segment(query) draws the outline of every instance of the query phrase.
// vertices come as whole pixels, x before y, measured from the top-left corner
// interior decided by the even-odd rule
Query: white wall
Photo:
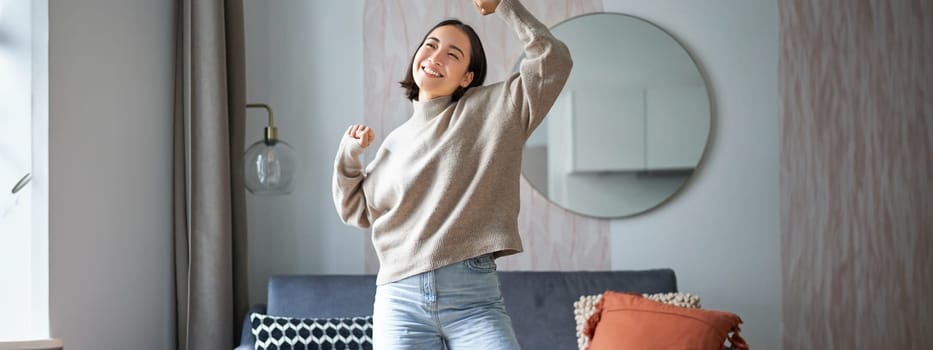
[[[280,138],[290,143],[297,150],[298,160],[295,188],[292,194],[284,196],[247,196],[249,228],[249,260],[250,298],[252,302],[266,301],[266,284],[269,276],[284,273],[363,273],[363,246],[368,233],[342,224],[335,210],[331,193],[331,182],[334,156],[341,135],[351,123],[363,123],[362,31],[363,0],[349,1],[246,1],[247,98],[251,102],[264,102],[270,104],[275,114]],[[261,139],[266,120],[264,112],[251,110],[247,119],[246,146]]]
[[[172,239],[172,119],[175,16],[173,1],[84,0],[80,1],[50,1],[49,59],[50,247],[50,307],[52,336],[62,339],[67,350],[118,349],[174,349]]]
[[[781,323],[781,290],[778,191],[778,13],[776,3],[764,1],[750,2],[735,0],[714,2],[605,0],[605,10],[631,14],[648,19],[667,30],[689,49],[705,70],[714,104],[713,139],[697,175],[677,197],[657,210],[631,218],[613,221],[612,262],[614,269],[672,267],[677,272],[680,289],[701,295],[705,307],[736,311],[745,321],[743,332],[755,348],[780,349]],[[339,137],[348,124],[363,122],[362,15],[363,0],[335,2],[287,1],[270,2],[246,1],[248,98],[253,101],[270,103],[274,107],[281,136],[297,148],[300,164],[295,193],[281,197],[249,197],[251,300],[265,301],[266,278],[275,273],[362,273],[364,232],[342,225],[336,217],[330,195],[332,161]],[[264,120],[260,112],[250,112],[247,144],[259,139]]]
[[[686,188],[674,199],[657,210],[631,218],[612,222],[612,264],[614,269],[632,269],[668,266],[676,270],[680,290],[700,294],[704,307],[735,312],[744,319],[743,333],[754,348],[781,349],[781,280],[778,183],[779,168],[778,155],[778,11],[776,2],[739,0],[706,2],[672,1],[607,1],[605,10],[632,14],[654,22],[682,41],[704,67],[714,104],[714,118],[711,144],[703,164]]]

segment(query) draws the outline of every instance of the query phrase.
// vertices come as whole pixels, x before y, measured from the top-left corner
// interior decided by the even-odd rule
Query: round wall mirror
[[[626,217],[647,211],[665,202],[682,188],[698,166],[709,138],[711,122],[710,100],[702,74],[685,48],[668,33],[643,19],[621,14],[599,13],[574,18],[556,25],[552,30],[553,34],[567,44],[573,57],[574,67],[567,83],[545,120],[527,141],[523,154],[522,173],[532,186],[556,205],[585,216],[604,218]]]

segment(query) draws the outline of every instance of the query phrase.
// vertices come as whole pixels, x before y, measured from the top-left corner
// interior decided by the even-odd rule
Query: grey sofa
[[[600,294],[606,290],[627,291],[641,293],[677,292],[675,275],[672,269],[658,269],[641,271],[555,272],[506,271],[499,272],[500,282],[504,300],[518,339],[523,349],[543,349],[572,350],[577,348],[572,304],[583,295]],[[271,278],[268,285],[268,304],[253,305],[250,311],[279,316],[308,318],[364,316],[372,314],[375,289],[375,275],[282,275]],[[251,332],[248,314],[244,321],[240,345],[236,350],[253,349],[255,340]]]

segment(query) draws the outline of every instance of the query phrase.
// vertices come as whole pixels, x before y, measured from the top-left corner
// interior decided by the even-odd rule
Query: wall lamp
[[[268,124],[265,128],[263,139],[254,143],[245,151],[244,158],[245,183],[250,193],[264,195],[277,195],[288,194],[292,192],[295,169],[296,156],[294,148],[285,141],[278,139],[277,129],[274,123],[273,113],[270,106],[260,103],[251,103],[246,105],[246,108],[264,108],[268,114]]]

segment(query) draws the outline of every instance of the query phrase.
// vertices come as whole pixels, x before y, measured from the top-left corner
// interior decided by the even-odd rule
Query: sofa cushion
[[[328,349],[369,350],[373,349],[372,340],[372,317],[334,318],[297,318],[272,316],[256,313],[250,315],[252,333],[255,337],[255,349],[259,350],[272,349],[280,350],[289,349]]]
[[[735,314],[721,311],[685,308],[654,301],[637,294],[622,293],[607,291],[597,306],[596,311],[587,323],[585,333],[591,340],[589,350],[612,349],[616,350],[637,349],[703,349],[718,350],[724,348],[724,343],[728,339],[734,348],[747,350],[748,346],[739,334],[741,319]]]
[[[576,322],[576,331],[578,350],[587,350],[589,345],[589,338],[584,333],[584,329],[589,318],[595,313],[597,304],[602,298],[602,294],[596,295],[586,295],[582,296],[573,304],[574,308],[574,318]],[[642,294],[643,297],[664,303],[677,306],[697,309],[701,307],[700,300],[698,296],[688,293],[657,293],[653,294]]]

